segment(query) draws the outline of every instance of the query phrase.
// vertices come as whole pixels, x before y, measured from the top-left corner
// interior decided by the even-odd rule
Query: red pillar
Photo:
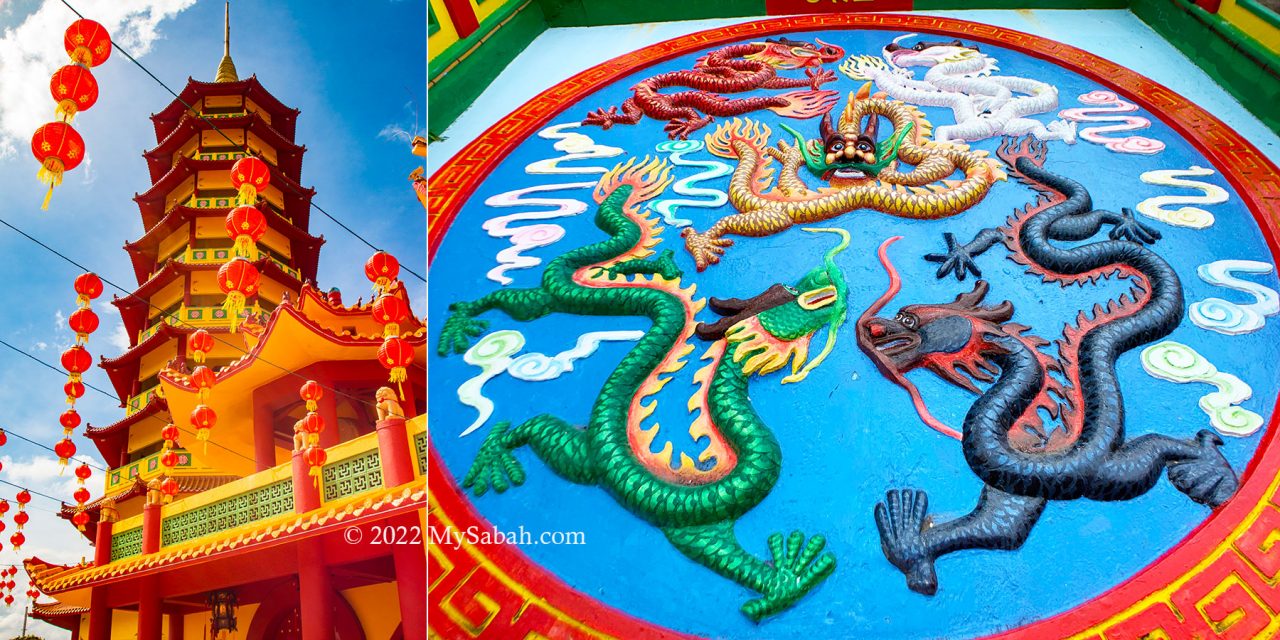
[[[92,588],[90,596],[90,608],[89,617],[88,640],[110,640],[112,624],[112,610],[107,604],[107,588],[102,586]]]
[[[475,12],[468,0],[444,0],[444,4],[457,33],[460,38],[464,38],[478,29],[478,22]]]
[[[391,417],[376,422],[376,427],[383,482],[385,487],[396,487],[415,480],[414,467],[405,418]]]
[[[100,520],[97,525],[94,542],[94,564],[97,566],[103,566],[110,562],[112,535],[113,531],[113,522],[105,521]]]
[[[155,553],[160,549],[161,537],[161,504],[144,504],[143,509],[142,540],[142,554],[148,554]]]
[[[166,640],[184,640],[184,614],[176,613],[170,613],[168,616],[168,628]]]
[[[261,471],[275,466],[275,437],[272,410],[257,398],[258,394],[254,393],[254,413],[253,417],[254,447],[256,470]]]
[[[302,451],[295,451],[292,455],[292,467],[293,491],[296,513],[304,513],[319,508],[321,502],[319,490],[313,477],[309,475],[309,468]]]
[[[319,445],[326,448],[339,444],[340,439],[338,424],[336,394],[330,384],[330,388],[325,390],[322,396],[317,402],[317,411],[324,421],[325,427],[319,435]]]
[[[162,640],[162,604],[159,592],[159,586],[155,576],[148,576],[141,579],[139,586],[138,621],[137,640]]]
[[[298,546],[300,605],[300,614],[302,626],[302,640],[333,640],[334,634],[333,617],[334,603],[332,602],[333,592],[329,573],[324,563],[323,551],[319,540],[313,539],[301,542]]]
[[[427,591],[425,551],[423,545],[393,545],[393,559],[396,575],[400,613],[404,640],[426,640],[426,612],[424,595]]]

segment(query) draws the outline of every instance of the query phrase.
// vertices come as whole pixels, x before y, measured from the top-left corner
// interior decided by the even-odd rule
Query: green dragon
[[[539,415],[513,428],[506,422],[494,425],[461,484],[479,496],[491,488],[500,493],[524,482],[525,474],[513,452],[526,445],[557,474],[575,483],[601,486],[630,511],[659,528],[680,552],[716,573],[760,594],[740,608],[754,622],[787,610],[831,574],[836,563],[822,536],[772,534],[768,542],[772,561],[760,560],[742,547],[734,534],[734,522],[768,496],[780,475],[781,446],[752,408],[747,391],[749,377],[777,371],[790,362],[792,371],[782,382],[800,381],[830,353],[847,310],[847,287],[833,257],[850,243],[847,232],[835,229],[809,229],[840,234],[843,240],[825,255],[824,265],[809,272],[792,287],[777,284],[753,299],[710,299],[712,309],[725,317],[716,323],[697,323],[693,318],[706,302],[693,297],[694,287],[680,288],[681,273],[670,250],[652,258],[661,230],[653,216],[638,211],[639,204],[660,194],[670,182],[668,166],[647,159],[643,162],[628,161],[602,178],[594,194],[599,206],[594,223],[610,237],[550,260],[538,288],[498,290],[471,302],[454,303],[440,334],[439,354],[462,353],[488,325],[476,315],[498,309],[515,320],[529,321],[555,312],[597,316],[643,316],[652,319],[652,326],[608,377],[593,406],[585,430],[551,415]],[[685,453],[674,467],[670,441],[656,454],[651,447],[660,427],[641,427],[657,405],[646,398],[657,393],[695,348],[688,341],[695,334],[710,343],[702,359],[712,361],[694,375],[698,390],[689,401],[689,412],[698,414],[688,431],[696,442],[709,442],[696,463]],[[806,364],[810,338],[825,325],[829,330],[821,353]]]

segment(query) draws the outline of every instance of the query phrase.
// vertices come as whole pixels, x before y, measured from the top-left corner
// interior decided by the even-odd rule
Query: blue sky
[[[318,3],[296,0],[285,2],[232,2],[232,54],[241,78],[253,74],[283,103],[300,109],[296,140],[306,146],[301,182],[318,190],[314,202],[420,273],[425,273],[425,217],[406,176],[421,162],[409,153],[408,136],[425,121],[423,2]],[[172,100],[167,91],[117,52],[94,72],[102,90],[98,103],[74,122],[88,146],[88,160],[65,178],[46,213],[39,210],[43,189],[34,178],[38,165],[28,150],[31,131],[54,114],[47,77],[67,60],[61,49],[61,31],[76,17],[54,0],[0,0],[0,216],[121,286],[137,285],[122,245],[143,233],[133,196],[150,186],[142,152],[156,143],[149,116]],[[106,24],[118,41],[175,91],[180,91],[189,76],[211,81],[222,52],[222,2],[183,0],[73,0],[79,11]],[[75,307],[71,281],[80,271],[9,230],[0,227],[0,338],[52,363],[73,338],[63,319]],[[60,434],[56,416],[63,410],[62,377],[9,350],[0,348],[0,426],[53,445]],[[373,251],[313,209],[310,232],[325,236],[318,284],[339,287],[350,302],[371,292],[361,266]],[[17,554],[8,547],[13,524],[1,535],[0,565],[34,554],[49,561],[74,562],[93,553],[71,526],[49,513],[57,504],[36,497],[26,546]],[[69,500],[74,482],[58,475],[52,454],[12,438],[0,451],[0,478]],[[119,355],[125,338],[109,290],[94,306],[104,323],[88,344],[93,355]],[[91,392],[77,405],[88,423],[106,425],[124,415],[114,402]],[[20,629],[22,611],[0,608],[0,637]],[[404,273],[420,312],[426,285]],[[76,435],[78,449],[102,464],[91,441]],[[86,381],[110,389],[106,374],[95,368]],[[102,476],[97,471],[88,484],[95,498],[101,494]],[[26,590],[25,573],[20,573],[15,598]],[[0,484],[0,497],[11,497],[15,490]]]

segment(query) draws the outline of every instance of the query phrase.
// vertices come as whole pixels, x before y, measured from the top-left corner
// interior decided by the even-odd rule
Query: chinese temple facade
[[[425,557],[422,531],[425,502],[425,372],[410,366],[407,381],[391,383],[378,355],[385,335],[371,304],[344,304],[337,290],[322,292],[314,285],[322,239],[309,233],[311,190],[300,183],[304,147],[294,141],[297,111],[274,98],[255,77],[240,78],[227,51],[212,82],[189,80],[179,97],[152,117],[157,143],[144,154],[152,185],[135,198],[146,233],[124,246],[136,276],[137,290],[114,301],[131,340],[125,353],[100,361],[125,409],[119,421],[86,429],[109,468],[100,498],[84,506],[90,518],[83,530],[96,548],[92,561],[66,567],[30,557],[25,564],[33,585],[47,597],[34,605],[35,616],[70,631],[73,640],[234,638],[241,639],[425,640]],[[238,327],[232,327],[218,282],[219,268],[234,257],[224,222],[238,198],[228,174],[246,152],[269,165],[271,179],[254,204],[267,220],[252,261],[262,279]],[[324,420],[317,443],[327,454],[319,466],[305,456],[296,427],[311,410]],[[426,330],[411,312],[398,331],[422,360]],[[202,404],[219,416],[202,443],[189,417]],[[200,360],[217,375],[212,389],[203,394],[190,375]],[[212,336],[212,347],[195,360],[187,338],[199,330]],[[323,392],[309,408],[298,391],[310,380]],[[410,302],[403,284],[393,280],[384,293]],[[182,432],[176,447],[162,435],[171,423]],[[172,497],[158,488],[171,479],[177,483]],[[61,513],[68,521],[79,509],[70,504]]]

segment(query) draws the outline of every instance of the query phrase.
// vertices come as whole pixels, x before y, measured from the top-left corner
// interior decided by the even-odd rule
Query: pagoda
[[[109,467],[101,497],[85,505],[85,533],[95,545],[94,560],[67,567],[30,557],[25,564],[33,586],[57,600],[34,603],[35,616],[71,631],[73,640],[220,638],[327,640],[425,639],[425,369],[410,366],[407,380],[393,390],[379,355],[385,333],[370,304],[345,305],[336,289],[323,293],[314,285],[323,238],[308,232],[312,190],[300,184],[304,148],[294,140],[298,112],[273,97],[253,75],[241,80],[230,55],[229,20],[224,32],[224,53],[212,83],[190,79],[176,100],[152,116],[157,144],[144,154],[152,186],[135,198],[146,232],[125,246],[139,286],[115,301],[130,339],[125,353],[101,360],[125,412],[115,423],[85,428]],[[272,175],[255,203],[268,222],[256,250],[261,285],[237,329],[227,317],[216,273],[234,254],[223,222],[237,201],[229,170],[246,152],[266,162]],[[214,337],[202,363],[215,373],[215,386],[206,398],[192,383],[188,336],[201,329]],[[311,411],[324,421],[317,440],[327,457],[318,464],[304,456],[297,427]],[[196,439],[189,415],[203,403],[220,417],[205,443]],[[411,313],[398,329],[421,363],[425,326]],[[167,445],[161,432],[172,423],[182,432],[177,448]],[[382,290],[410,305],[404,285],[396,280]],[[310,381],[323,393],[309,405],[298,392]],[[80,508],[65,504],[61,515],[69,520]],[[174,465],[160,462],[167,450],[177,453]],[[158,489],[171,478],[172,496]]]

